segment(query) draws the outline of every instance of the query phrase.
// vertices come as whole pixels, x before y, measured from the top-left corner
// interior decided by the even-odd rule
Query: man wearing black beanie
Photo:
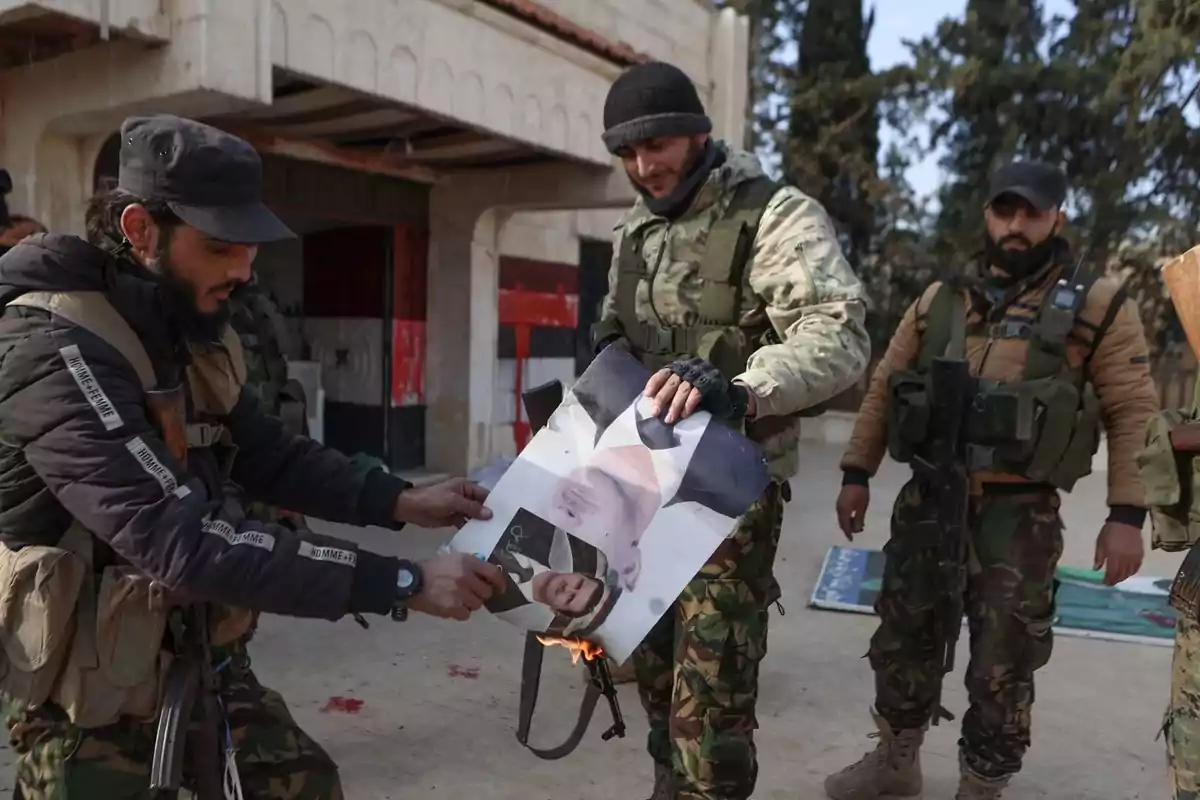
[[[644,391],[668,424],[703,409],[757,441],[768,461],[772,482],[633,655],[640,696],[650,718],[649,751],[655,763],[655,800],[747,800],[755,788],[757,765],[754,739],[759,662],[766,651],[769,607],[781,597],[773,566],[792,476],[797,472],[799,417],[819,413],[820,405],[859,381],[870,357],[864,288],[841,253],[830,219],[819,203],[799,190],[768,179],[754,156],[711,137],[712,123],[690,78],[672,64],[650,63],[631,68],[614,82],[605,104],[603,142],[621,161],[640,197],[616,229],[609,289],[591,336],[595,353],[610,345],[627,348],[655,372]]]

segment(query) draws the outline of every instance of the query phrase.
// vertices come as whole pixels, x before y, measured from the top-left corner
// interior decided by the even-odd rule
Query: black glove
[[[713,365],[701,358],[694,358],[689,360],[673,362],[666,368],[699,391],[701,395],[700,407],[716,418],[727,421],[735,421],[741,419],[747,413],[749,402],[749,390],[741,385],[733,383],[728,379]]]

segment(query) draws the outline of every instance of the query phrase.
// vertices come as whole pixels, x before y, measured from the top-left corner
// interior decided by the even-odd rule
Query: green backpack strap
[[[1048,290],[1043,298],[1031,328],[1027,359],[1023,374],[1023,380],[1036,380],[1061,374],[1067,370],[1067,344],[1070,333],[1080,320],[1080,316],[1090,292],[1099,275],[1092,267],[1085,267],[1080,274],[1066,281],[1066,285],[1058,282]],[[1092,353],[1107,327],[1103,326],[1093,338]]]
[[[617,270],[615,293],[615,307],[617,318],[627,331],[632,331],[639,325],[636,313],[636,291],[639,282],[645,274],[645,263],[641,253],[642,237],[626,232],[621,238]]]
[[[741,307],[742,282],[761,218],[772,197],[778,192],[782,185],[763,175],[738,184],[721,218],[710,227],[699,271],[703,283],[699,305],[700,324],[730,325],[739,323]]]
[[[926,327],[921,337],[918,359],[918,370],[923,371],[928,370],[934,359],[946,355],[960,359],[965,351],[965,322],[966,310],[960,293],[947,282],[942,281],[922,317],[926,322]]]

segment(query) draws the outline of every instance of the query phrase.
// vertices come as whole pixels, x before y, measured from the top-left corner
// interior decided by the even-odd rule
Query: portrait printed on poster
[[[623,663],[735,526],[737,520],[761,494],[769,481],[761,450],[738,432],[701,411],[670,426],[651,413],[652,401],[641,394],[651,373],[627,351],[609,347],[598,356],[565,396],[545,426],[501,473],[481,481],[491,489],[492,520],[468,522],[449,543],[452,550],[476,553],[504,569],[505,589],[488,600],[487,609],[510,624],[550,635],[590,639],[616,661]]]

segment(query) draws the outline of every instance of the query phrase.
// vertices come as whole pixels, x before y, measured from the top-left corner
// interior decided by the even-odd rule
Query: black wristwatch
[[[406,621],[408,614],[408,602],[421,591],[423,584],[423,573],[419,565],[409,560],[400,559],[396,583],[396,595],[391,615],[394,621]]]

